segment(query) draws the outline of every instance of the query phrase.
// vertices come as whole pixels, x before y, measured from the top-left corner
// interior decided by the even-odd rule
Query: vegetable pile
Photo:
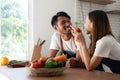
[[[61,50],[59,51],[58,51],[57,55],[54,57],[40,57],[40,59],[38,59],[32,62],[31,63],[30,67],[33,68],[51,68],[64,67],[66,63],[66,59],[67,60],[65,55],[63,54]]]

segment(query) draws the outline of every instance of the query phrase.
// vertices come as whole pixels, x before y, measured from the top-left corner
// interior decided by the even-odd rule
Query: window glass
[[[8,56],[9,58],[9,59],[26,60],[28,56],[28,0],[0,0],[0,56]]]

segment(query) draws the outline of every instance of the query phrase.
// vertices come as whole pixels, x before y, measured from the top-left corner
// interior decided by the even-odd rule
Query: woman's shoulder
[[[113,40],[115,38],[111,35],[107,35],[103,37],[102,40]]]
[[[107,35],[103,37],[96,42],[98,43],[107,44],[111,44],[115,39],[112,35]]]

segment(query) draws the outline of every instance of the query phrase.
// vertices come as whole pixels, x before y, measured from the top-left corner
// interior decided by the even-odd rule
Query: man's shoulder
[[[52,39],[53,40],[59,40],[59,38],[60,34],[56,32],[54,34],[53,32]]]
[[[54,37],[58,37],[60,34],[56,32],[55,33],[54,32],[52,36]]]
[[[54,32],[53,35],[57,36],[60,35],[58,32]]]

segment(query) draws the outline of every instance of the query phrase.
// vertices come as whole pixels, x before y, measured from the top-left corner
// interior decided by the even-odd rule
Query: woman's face
[[[91,34],[93,23],[90,21],[88,16],[87,15],[85,22],[84,27],[85,25],[86,32],[87,34]]]

